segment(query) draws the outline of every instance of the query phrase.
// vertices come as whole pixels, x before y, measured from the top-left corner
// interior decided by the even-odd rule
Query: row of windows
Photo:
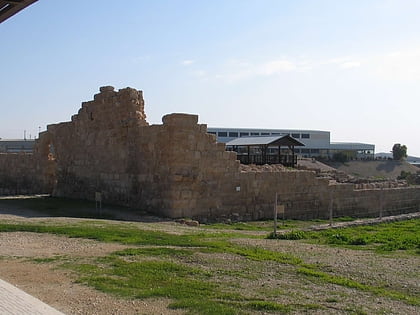
[[[304,154],[319,154],[321,153],[320,149],[299,149],[295,148],[294,152],[297,154],[299,153]],[[248,149],[244,147],[239,147],[234,149],[233,147],[228,147],[227,150],[231,151],[235,151],[240,154],[248,154]],[[268,148],[267,153],[270,155],[277,155],[278,153],[278,148]],[[254,148],[250,148],[250,154],[261,154],[261,150],[256,147],[252,147]],[[287,149],[282,149],[280,154],[291,154],[291,151]]]
[[[219,137],[228,137],[235,138],[249,136],[266,136],[273,135],[271,136],[284,135],[289,135],[291,134],[285,133],[287,134],[283,133],[274,132],[270,133],[271,132],[227,132],[225,131],[213,132],[212,131],[208,133],[216,135]],[[308,139],[310,138],[310,134],[305,133],[299,134],[301,133],[293,133],[290,135],[294,138],[298,139],[300,138],[304,139]]]

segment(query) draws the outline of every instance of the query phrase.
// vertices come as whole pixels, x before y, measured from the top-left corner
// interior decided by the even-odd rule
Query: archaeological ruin
[[[227,152],[223,143],[217,143],[214,135],[207,133],[207,125],[198,124],[198,116],[178,113],[163,116],[161,125],[149,125],[146,119],[142,92],[131,88],[126,88],[115,91],[111,86],[102,87],[92,101],[84,102],[78,113],[72,116],[71,121],[49,125],[46,131],[40,134],[33,153],[0,153],[0,195],[49,193],[54,196],[95,200],[95,193],[100,192],[104,203],[127,206],[134,210],[141,209],[158,215],[174,218],[192,218],[202,221],[226,219],[237,220],[249,220],[273,217],[274,200],[277,193],[278,203],[284,205],[286,218],[327,218],[333,208],[335,216],[366,216],[373,213],[393,214],[420,211],[420,187],[392,183],[372,184],[357,184],[339,181],[311,170],[301,170],[283,167],[279,165],[250,166],[240,165],[235,152]]]

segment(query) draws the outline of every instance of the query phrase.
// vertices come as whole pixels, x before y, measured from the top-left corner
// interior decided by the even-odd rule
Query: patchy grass
[[[313,240],[318,243],[342,246],[351,246],[352,248],[373,249],[379,252],[388,252],[398,250],[404,250],[414,254],[420,254],[420,219],[413,219],[399,222],[385,223],[372,226],[363,226],[335,229],[313,232],[304,232],[302,238]]]
[[[291,231],[284,233],[277,234],[275,235],[274,233],[270,233],[267,238],[270,239],[275,239],[294,240],[298,240],[306,238],[306,234],[304,231],[296,230],[291,230]]]
[[[149,247],[127,249],[118,251],[89,263],[68,262],[66,266],[76,271],[80,276],[79,281],[102,291],[125,297],[135,298],[164,297],[172,299],[171,308],[183,308],[194,314],[235,314],[239,311],[261,311],[285,313],[294,310],[301,310],[320,306],[309,304],[280,304],[267,297],[261,301],[252,296],[248,296],[235,293],[230,284],[222,281],[216,282],[214,273],[210,270],[204,269],[200,265],[193,267],[186,262],[186,257],[194,258],[194,253],[227,253],[258,262],[273,262],[293,266],[296,273],[314,282],[329,283],[401,301],[413,305],[420,305],[419,298],[377,286],[363,284],[343,276],[337,276],[320,270],[318,266],[306,263],[301,259],[290,254],[263,249],[258,247],[233,244],[229,239],[238,235],[234,233],[202,232],[191,234],[171,234],[163,232],[142,230],[131,225],[115,224],[92,224],[54,225],[1,223],[0,232],[26,231],[30,232],[62,234],[70,237],[87,238],[105,242],[118,242],[123,244],[140,245]],[[375,227],[371,227],[365,232],[371,235],[381,234],[394,230],[398,227],[413,234],[418,230],[418,223],[406,221],[392,227],[384,226],[375,231]],[[328,232],[335,233],[340,232],[352,234],[357,233],[358,237],[364,237],[363,232],[354,231],[350,232],[345,229],[339,231],[307,232],[304,236],[323,243],[328,239]]]
[[[246,303],[246,307],[252,310],[263,311],[274,311],[282,313],[287,313],[291,311],[292,307],[288,305],[285,305],[271,302],[263,301],[254,301]]]
[[[64,260],[68,259],[66,257],[59,255],[54,255],[56,256],[48,257],[36,258],[28,259],[28,261],[31,261],[37,263],[50,263]]]
[[[226,230],[249,231],[272,231],[274,226],[274,220],[263,220],[261,221],[240,222],[224,223],[216,223],[201,225],[202,229],[217,230]],[[297,230],[307,228],[314,225],[325,224],[329,222],[328,220],[317,219],[304,221],[302,220],[284,220],[278,219],[277,230],[293,229]],[[343,222],[354,221],[356,218],[348,217],[340,217],[333,220],[335,222]]]
[[[274,220],[267,220],[263,221],[240,222],[226,223],[217,223],[202,225],[202,227],[206,229],[217,230],[228,230],[251,231],[269,231],[273,230],[274,224]],[[288,229],[298,227],[303,227],[311,224],[311,221],[307,221],[287,220],[283,221],[279,220],[277,227],[279,230],[284,229]]]
[[[363,291],[367,291],[379,296],[389,297],[393,299],[405,301],[409,304],[414,305],[420,305],[420,298],[406,295],[406,294],[374,286],[364,284],[345,277],[331,275],[321,271],[312,269],[304,267],[297,268],[297,272],[306,276],[313,277],[325,282],[335,284],[346,287]]]

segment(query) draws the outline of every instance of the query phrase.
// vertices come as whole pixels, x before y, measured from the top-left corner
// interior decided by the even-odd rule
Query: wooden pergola
[[[255,164],[259,165],[266,164],[283,164],[284,166],[295,167],[297,163],[297,157],[295,154],[295,146],[303,146],[305,145],[287,134],[283,136],[268,136],[246,137],[242,137],[234,139],[226,143],[227,148],[228,150],[237,152],[238,161],[239,159],[242,164]],[[282,154],[282,147],[287,147],[292,154]]]

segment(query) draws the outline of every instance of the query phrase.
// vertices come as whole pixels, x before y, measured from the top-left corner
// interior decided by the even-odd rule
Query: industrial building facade
[[[33,152],[35,141],[34,139],[1,139],[0,137],[0,153],[18,153],[20,152],[29,153]]]
[[[349,158],[362,159],[374,159],[375,147],[373,144],[359,143],[330,142],[330,131],[308,130],[267,129],[235,128],[212,128],[208,127],[208,133],[216,135],[218,142],[227,143],[237,138],[244,137],[269,136],[283,136],[288,135],[297,140],[306,146],[295,149],[295,153],[299,156],[304,157],[317,157],[332,158],[335,154],[340,152],[346,154]]]

